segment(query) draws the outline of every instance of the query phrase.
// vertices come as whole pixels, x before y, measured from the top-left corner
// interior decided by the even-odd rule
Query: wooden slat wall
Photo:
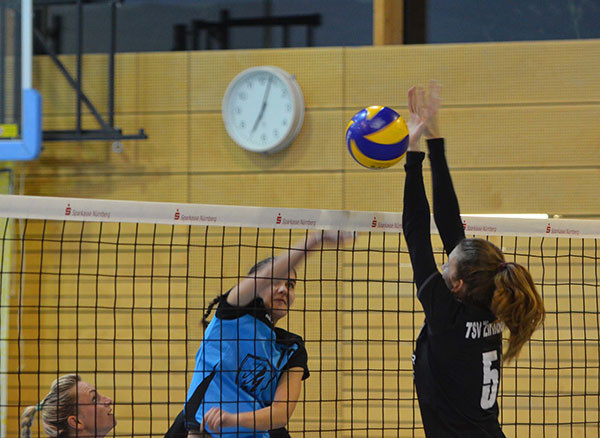
[[[127,134],[144,127],[150,138],[144,141],[125,141],[122,154],[112,152],[110,142],[46,143],[41,158],[24,166],[24,193],[104,198],[293,207],[399,211],[403,179],[402,165],[385,171],[370,172],[354,163],[345,149],[343,134],[349,116],[366,105],[390,105],[406,116],[406,91],[412,84],[425,84],[432,77],[444,83],[444,107],[441,117],[442,131],[447,138],[449,159],[465,213],[543,212],[571,216],[598,217],[600,212],[596,188],[599,184],[600,141],[594,127],[600,113],[600,82],[598,76],[600,41],[581,41],[306,49],[286,50],[252,50],[216,52],[119,54],[117,58],[116,122]],[[229,139],[223,127],[220,110],[222,96],[229,81],[242,69],[261,64],[275,64],[296,75],[306,98],[306,122],[296,142],[289,149],[268,157],[243,151]],[[48,58],[35,58],[35,83],[44,97],[45,129],[66,129],[74,126],[75,96]],[[84,60],[84,90],[102,112],[106,113],[106,56],[89,54]],[[85,114],[84,127],[97,128],[92,117]],[[67,65],[73,68],[73,57],[63,57]]]

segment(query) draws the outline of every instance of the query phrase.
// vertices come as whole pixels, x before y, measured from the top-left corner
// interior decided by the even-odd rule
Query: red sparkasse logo
[[[68,203],[66,208],[65,210],[65,214],[66,216],[70,216],[71,214],[71,210],[70,203]]]
[[[546,232],[547,234],[551,232],[551,225],[549,222],[546,228]]]
[[[463,230],[466,230],[467,226],[466,220],[463,220]]]
[[[174,220],[180,220],[180,214],[179,209],[176,209],[176,211],[174,215]]]
[[[375,216],[372,221],[371,227],[374,228],[378,227],[377,226],[377,219]]]
[[[276,224],[281,224],[282,222],[282,217],[280,213],[279,212],[276,218]]]

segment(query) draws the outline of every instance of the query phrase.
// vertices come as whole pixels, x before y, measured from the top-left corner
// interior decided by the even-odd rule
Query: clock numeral
[[[276,138],[280,137],[279,136],[279,131],[276,129],[274,129],[273,132],[273,136]]]
[[[287,104],[286,107],[286,112],[288,112],[288,113],[292,111],[292,107],[291,104]]]
[[[247,94],[244,92],[240,92],[238,96],[240,100],[247,100]]]
[[[253,81],[248,81],[246,84],[246,85],[248,89],[252,89],[253,87]]]
[[[239,126],[239,127],[243,129],[244,128],[246,127],[246,123],[244,121],[240,121]]]
[[[234,113],[237,114],[241,114],[242,110],[241,111],[241,107],[237,106],[235,107],[234,108]]]
[[[281,123],[283,127],[284,126],[287,126],[288,122],[288,121],[287,119],[283,119]]]
[[[266,134],[262,133],[264,134],[261,134],[260,138],[262,142],[266,142],[267,138]]]

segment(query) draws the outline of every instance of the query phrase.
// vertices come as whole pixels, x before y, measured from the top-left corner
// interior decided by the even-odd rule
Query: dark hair
[[[457,279],[462,279],[464,283],[463,301],[482,307],[490,309],[498,319],[503,322],[510,332],[509,344],[504,356],[504,361],[509,361],[517,357],[521,349],[544,320],[545,312],[542,299],[537,290],[529,271],[522,265],[515,263],[506,263],[502,251],[496,246],[485,239],[463,239],[457,246],[459,250],[457,254],[456,275]]]
[[[208,319],[215,305],[219,302],[223,295],[218,295],[210,302],[204,315],[202,321],[203,328],[206,329],[210,322]],[[247,274],[248,276],[253,274],[260,270],[263,267],[269,263],[273,263],[274,257],[269,257],[260,261],[251,267]],[[297,272],[292,267],[293,272]]]

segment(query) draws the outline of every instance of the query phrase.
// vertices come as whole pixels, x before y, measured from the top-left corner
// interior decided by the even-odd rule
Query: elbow
[[[285,406],[282,404],[281,406],[277,406],[272,409],[271,429],[278,429],[287,426],[292,415],[293,411],[289,406]]]

